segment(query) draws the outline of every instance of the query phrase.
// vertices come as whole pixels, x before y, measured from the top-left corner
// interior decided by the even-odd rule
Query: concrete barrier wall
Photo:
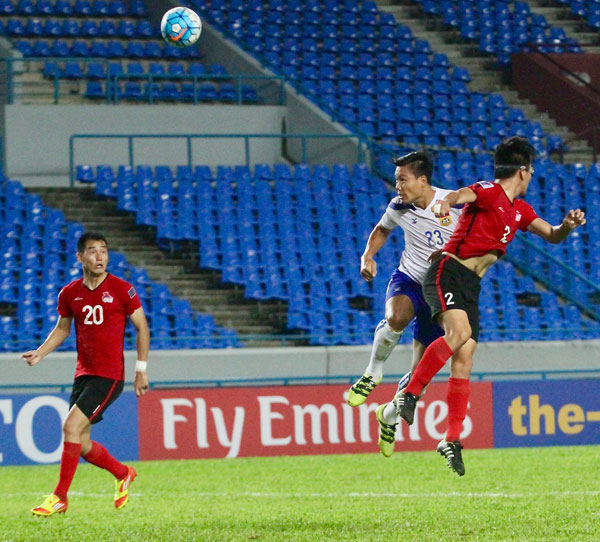
[[[231,133],[279,133],[285,108],[277,106],[239,106],[181,105],[9,105],[4,106],[5,126],[6,169],[9,177],[16,178],[20,175],[69,174],[69,137],[75,134],[172,134]],[[187,164],[187,143],[185,139],[152,139],[135,141],[134,158],[136,164],[169,165]],[[126,139],[98,140],[91,139],[76,141],[75,164],[102,164],[117,165],[130,163]],[[192,148],[193,163],[213,165],[232,163],[241,164],[245,163],[244,144],[242,140],[194,140]],[[252,159],[257,162],[275,163],[280,155],[281,145],[278,140],[256,140],[251,143]]]
[[[205,380],[262,379],[268,382],[273,379],[300,378],[314,379],[355,375],[360,375],[368,363],[370,346],[349,346],[345,347],[292,347],[248,349],[151,351],[149,366],[149,377],[152,382],[179,382]],[[600,370],[600,341],[568,342],[481,343],[476,351],[474,372],[503,373],[510,371],[549,371],[588,370],[592,372]],[[29,367],[15,354],[0,354],[1,385],[46,385],[67,384],[72,382],[76,357],[74,352],[52,353],[36,367]],[[390,375],[403,373],[408,370],[413,355],[409,346],[398,346],[386,364],[386,373]],[[135,352],[126,352],[126,379],[131,382],[134,374]],[[446,366],[439,375],[449,374]]]

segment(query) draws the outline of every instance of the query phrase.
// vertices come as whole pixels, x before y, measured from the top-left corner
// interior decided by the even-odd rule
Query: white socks
[[[394,425],[397,421],[397,410],[396,406],[395,401],[390,401],[386,406],[383,412],[383,419],[387,424]],[[409,371],[399,380],[396,395],[399,393],[407,386],[411,376],[411,372]]]
[[[383,366],[385,362],[398,342],[402,334],[402,331],[398,332],[392,330],[384,318],[378,325],[375,331],[370,361],[365,373],[371,376],[375,382],[380,381],[383,375]]]
[[[394,401],[390,401],[386,406],[383,412],[383,419],[387,424],[392,425],[396,423],[398,416],[396,406]]]

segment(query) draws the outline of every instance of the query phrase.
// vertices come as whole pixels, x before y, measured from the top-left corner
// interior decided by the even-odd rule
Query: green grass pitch
[[[276,541],[281,542],[473,540],[490,541],[600,541],[600,489],[599,446],[464,451],[467,473],[461,479],[447,468],[444,460],[434,452],[397,453],[388,460],[377,454],[186,461],[143,462],[136,464],[139,475],[131,487],[131,502],[121,511],[112,508],[113,481],[110,474],[86,464],[80,464],[71,489],[69,509],[65,515],[43,518],[33,517],[28,511],[55,487],[59,466],[0,467],[1,510],[0,515],[0,540],[4,542],[100,541]]]

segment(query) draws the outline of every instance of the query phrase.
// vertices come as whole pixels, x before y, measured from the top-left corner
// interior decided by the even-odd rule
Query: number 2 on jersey
[[[505,230],[504,234],[500,240],[503,243],[508,243],[508,239],[507,238],[511,231],[510,227],[507,225],[506,227],[505,225]]]
[[[94,324],[99,325],[103,323],[103,309],[102,305],[97,305],[93,306],[89,305],[85,305],[82,310],[87,313],[83,324],[90,325]]]

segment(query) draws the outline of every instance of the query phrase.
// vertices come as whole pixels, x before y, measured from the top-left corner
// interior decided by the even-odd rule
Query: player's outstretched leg
[[[449,442],[444,439],[437,445],[437,451],[448,461],[448,467],[462,477],[465,473],[465,467],[462,458],[462,452],[463,447],[458,440],[451,442]]]
[[[32,509],[31,511],[34,515],[43,517],[47,517],[52,515],[57,514],[65,513],[68,507],[68,499],[66,498],[62,499],[54,494],[52,494],[47,496],[43,503],[39,506]]]
[[[402,331],[395,331],[391,329],[385,318],[378,325],[375,331],[373,344],[369,363],[362,377],[349,389],[347,402],[351,406],[358,406],[364,403],[371,392],[381,381],[383,377],[383,366],[402,335]]]
[[[378,444],[381,452],[384,457],[389,457],[394,453],[395,439],[395,435],[397,423],[390,424],[386,422],[384,412],[389,403],[383,403],[377,408],[375,413],[379,426],[379,435]]]
[[[124,507],[127,503],[129,499],[129,488],[130,484],[134,481],[137,475],[136,470],[132,467],[128,467],[128,473],[123,479],[119,480],[115,480],[115,485],[114,504],[115,508],[120,509]]]

